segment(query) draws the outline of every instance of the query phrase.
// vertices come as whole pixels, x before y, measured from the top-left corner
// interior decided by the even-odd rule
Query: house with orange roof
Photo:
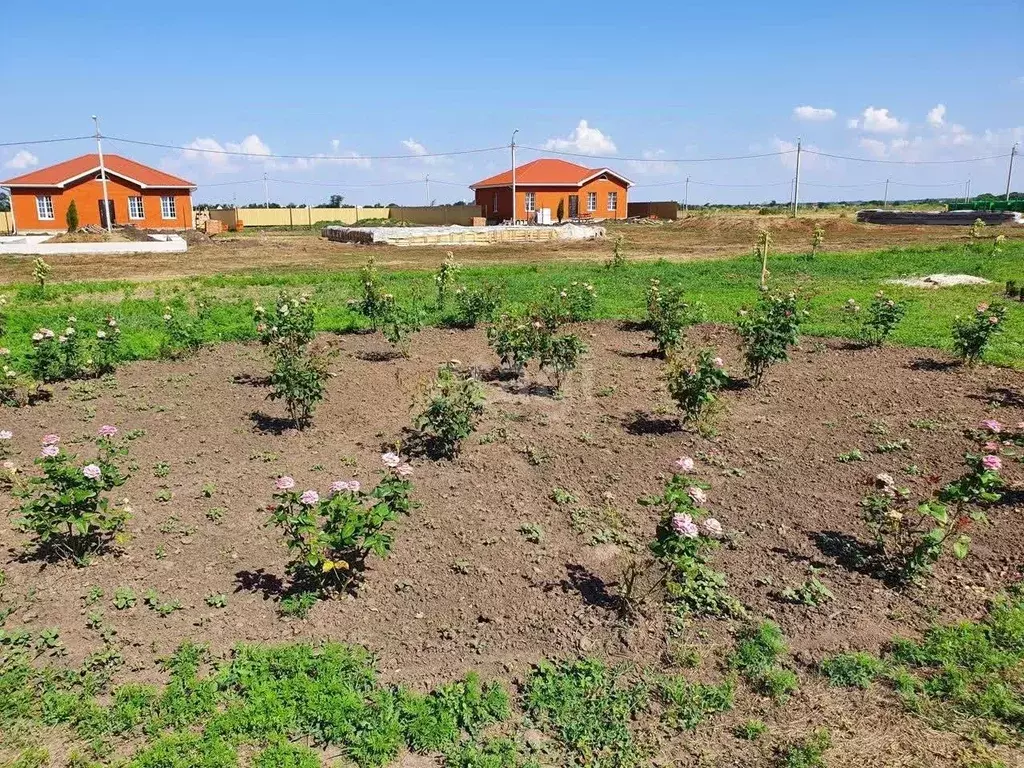
[[[60,231],[66,229],[65,215],[73,199],[76,204],[80,226],[105,225],[103,184],[100,175],[100,162],[98,154],[88,154],[0,182],[0,186],[9,189],[16,232],[23,233]],[[130,224],[144,229],[167,230],[181,230],[194,228],[191,195],[196,188],[194,183],[120,156],[105,153],[103,165],[107,181],[107,204],[112,224]]]
[[[516,167],[514,212],[513,216],[512,169],[470,185],[475,193],[475,204],[481,207],[483,215],[490,220],[536,221],[538,211],[549,209],[553,219],[569,220],[626,218],[628,189],[634,182],[606,167],[590,168],[559,159],[543,158]]]

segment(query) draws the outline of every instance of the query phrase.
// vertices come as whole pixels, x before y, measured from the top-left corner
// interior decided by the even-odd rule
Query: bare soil
[[[622,234],[629,259],[667,259],[675,262],[734,257],[751,251],[762,228],[771,231],[777,252],[802,252],[808,250],[813,230],[819,224],[825,229],[825,251],[869,250],[920,243],[968,242],[966,227],[884,226],[856,223],[851,216],[817,215],[792,219],[783,216],[729,215],[692,215],[680,221],[657,224],[607,223],[609,238],[600,241],[454,247],[460,263],[468,265],[562,261],[602,261],[609,258],[614,239]],[[329,242],[319,237],[319,229],[218,235],[206,242],[191,242],[187,253],[135,255],[91,255],[55,256],[49,259],[59,280],[131,279],[140,281],[202,275],[302,269],[334,271],[356,269],[364,263],[370,249],[381,267],[396,269],[435,269],[446,247],[359,246]],[[0,264],[0,283],[31,280],[31,259],[11,259]],[[1012,238],[1024,238],[1024,227],[1002,227],[1001,232]]]
[[[930,349],[862,350],[844,341],[805,339],[790,363],[773,368],[762,388],[730,390],[711,438],[679,427],[646,336],[622,324],[595,323],[580,327],[592,352],[560,397],[486,378],[487,406],[481,425],[454,462],[414,459],[414,497],[423,505],[400,522],[395,551],[386,561],[372,561],[359,594],[320,603],[306,620],[279,618],[275,612],[288,554],[276,530],[265,527],[275,477],[290,473],[301,487],[325,490],[332,480],[354,478],[373,485],[381,452],[410,425],[410,406],[437,365],[453,358],[486,374],[495,362],[481,331],[426,330],[414,338],[411,359],[386,359],[387,344],[371,333],[327,338],[336,355],[328,398],[303,434],[287,429],[280,404],[266,401],[264,353],[258,346],[224,345],[179,362],[140,362],[123,367],[112,379],[60,385],[51,402],[3,413],[3,428],[14,430],[14,461],[25,466],[35,457],[43,433],[58,432],[69,450],[107,423],[146,432],[130,445],[136,468],[123,490],[136,512],[124,554],[103,556],[84,569],[23,558],[24,538],[5,525],[0,531],[0,565],[7,573],[9,594],[35,596],[6,622],[8,627],[58,628],[74,662],[101,645],[95,631],[87,630],[82,598],[94,584],[105,591],[102,603],[135,678],[155,675],[151,660],[193,637],[221,653],[235,643],[322,639],[364,644],[379,654],[385,679],[433,686],[472,668],[507,679],[523,676],[538,659],[586,653],[641,665],[666,663],[666,627],[657,612],[635,624],[623,623],[615,609],[616,582],[632,550],[641,552],[654,533],[655,514],[636,499],[657,492],[680,454],[697,458],[697,473],[711,484],[709,507],[732,535],[714,563],[728,575],[731,592],[755,613],[777,620],[790,641],[802,689],[784,708],[741,689],[735,711],[670,743],[659,765],[764,765],[769,747],[733,738],[728,728],[751,717],[763,718],[776,734],[802,734],[828,724],[835,742],[828,765],[954,765],[966,746],[955,735],[931,731],[878,689],[863,693],[828,688],[811,670],[823,656],[842,650],[876,650],[895,635],[915,636],[930,622],[982,616],[986,599],[1021,577],[1024,511],[1019,491],[992,513],[992,526],[978,529],[967,561],[943,560],[928,591],[895,592],[875,578],[846,568],[837,545],[866,537],[857,506],[875,474],[886,471],[922,493],[958,475],[971,443],[963,432],[988,416],[1013,425],[1024,419],[1024,373],[994,368],[961,369]],[[694,646],[702,658],[694,679],[720,680],[720,656],[731,647],[731,621],[692,621],[678,642]],[[786,604],[775,593],[804,581],[812,564],[837,598],[819,610]],[[143,605],[117,612],[109,603],[117,586],[154,590],[184,607],[164,619]],[[707,326],[691,330],[691,341],[716,345],[732,372],[742,367],[731,330]],[[1008,461],[1004,475],[1018,490],[1024,480],[1023,465]],[[549,498],[554,487],[569,490],[579,502],[560,507]],[[906,451],[877,454],[875,444],[909,439]],[[541,543],[531,544],[518,529],[528,523],[542,528]],[[857,448],[867,460],[843,465],[835,456]],[[228,594],[226,609],[207,607],[206,595]],[[166,478],[153,472],[160,462],[170,466]],[[1009,765],[1022,757],[1000,748]],[[167,503],[155,498],[166,487],[173,495]],[[216,522],[206,516],[213,507],[224,511]]]

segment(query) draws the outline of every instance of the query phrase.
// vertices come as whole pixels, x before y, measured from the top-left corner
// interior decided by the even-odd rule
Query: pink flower
[[[681,536],[688,538],[695,538],[699,533],[698,527],[693,521],[690,515],[684,514],[677,514],[672,517],[671,522],[671,526],[674,532]]]
[[[303,492],[300,497],[300,501],[307,506],[311,506],[315,504],[319,501],[319,495],[317,491],[312,489],[310,489]]]
[[[42,448],[41,456],[45,458],[52,458],[58,456],[59,452],[58,446],[54,445],[47,445]]]
[[[359,481],[355,480],[348,481],[348,490],[353,493],[357,493],[360,491],[361,485]]]
[[[999,434],[1002,430],[1002,425],[997,420],[993,419],[987,419],[983,421],[982,420],[981,425],[993,433]]]
[[[993,315],[988,318],[988,322],[991,324],[998,324],[1000,321],[998,316]]]
[[[413,469],[409,463],[403,463],[397,468],[396,472],[402,479],[407,478],[413,474]]]
[[[675,463],[676,466],[684,472],[689,472],[693,471],[695,464],[693,459],[686,456],[681,456]]]
[[[277,480],[275,485],[276,489],[282,491],[291,489],[295,486],[295,482],[293,478],[289,476],[280,476]]]
[[[716,368],[720,369],[724,367],[724,362],[721,357],[716,357],[711,361]]]
[[[389,451],[381,455],[381,459],[384,465],[390,468],[397,468],[401,463],[401,459],[398,454]]]
[[[709,536],[717,538],[723,534],[723,528],[720,522],[714,518],[707,518],[703,523],[704,530]]]
[[[101,468],[94,464],[90,464],[83,467],[82,472],[85,477],[92,480],[99,479],[102,473]]]
[[[980,303],[976,308],[977,312],[982,313],[986,312],[989,308],[989,303]]]
[[[700,488],[696,486],[691,486],[686,490],[691,500],[695,505],[699,506],[707,502],[707,498],[706,493]]]
[[[43,436],[42,441],[42,445],[55,445],[59,443],[60,439],[59,435],[55,434],[48,434]]]
[[[1002,462],[999,456],[993,455],[987,455],[983,457],[982,462],[983,467],[987,470],[996,471],[1002,468]]]
[[[98,431],[99,436],[104,437],[111,437],[115,436],[118,432],[117,427],[112,425],[103,425]]]
[[[13,433],[9,430],[0,430],[0,440],[11,440],[13,437]]]
[[[1000,450],[1000,447],[998,443],[991,441],[985,443],[983,447],[985,451],[996,452]]]
[[[335,494],[345,492],[350,490],[349,482],[345,481],[335,481],[331,483],[329,488],[330,492]]]

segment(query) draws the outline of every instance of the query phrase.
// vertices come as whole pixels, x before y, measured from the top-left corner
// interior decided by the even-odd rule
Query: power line
[[[988,160],[1007,158],[1009,154],[950,160],[889,160],[873,158],[865,158],[841,155],[808,149],[803,149],[806,153],[824,157],[866,163],[920,165],[933,165],[956,164],[980,162]]]
[[[86,136],[68,137],[36,140],[0,143],[0,147],[23,146],[47,144],[77,141],[94,139],[95,136],[90,135]]]
[[[526,145],[516,145],[520,148],[542,153],[574,157],[589,158],[593,160],[607,160],[625,162],[654,163],[675,163],[679,164],[708,162],[729,161],[783,156],[789,154],[795,153],[796,149],[769,153],[728,156],[724,156],[697,158],[627,157],[618,156],[596,155],[534,147]]]
[[[333,155],[261,154],[231,150],[190,147],[131,139],[120,137],[104,136],[105,139],[131,144],[178,150],[184,152],[195,152],[220,155],[239,156],[259,160],[279,159],[359,162],[366,160],[412,160],[424,158],[444,157],[491,152],[500,150],[504,151],[507,147],[492,147],[444,152],[397,155],[378,155],[374,156],[362,155]]]
[[[420,184],[423,180],[400,181],[377,183],[359,184],[340,182],[323,182],[291,180],[268,177],[266,180],[280,183],[309,186],[345,188],[360,188],[385,187]]]

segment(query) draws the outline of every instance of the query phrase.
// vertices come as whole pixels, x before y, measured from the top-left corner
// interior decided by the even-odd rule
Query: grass
[[[359,294],[358,272],[265,271],[142,284],[125,281],[72,282],[51,284],[42,298],[34,284],[11,284],[4,290],[11,300],[3,342],[19,361],[29,350],[31,333],[40,326],[62,328],[67,314],[76,314],[82,329],[96,327],[107,313],[115,312],[122,326],[124,351],[132,358],[156,358],[163,338],[163,306],[192,304],[200,297],[209,305],[209,318],[200,331],[204,342],[253,339],[255,335],[252,319],[252,302],[272,300],[280,288],[314,294],[318,310],[317,326],[320,331],[346,332],[363,326],[363,320],[346,306],[346,300]],[[798,289],[805,296],[811,313],[803,329],[813,335],[855,336],[858,331],[845,322],[840,307],[849,298],[868,303],[883,279],[904,275],[922,275],[937,272],[964,272],[990,278],[991,286],[960,286],[936,291],[886,286],[893,298],[911,300],[907,315],[892,337],[893,343],[951,349],[950,329],[955,315],[970,313],[978,302],[998,300],[1004,280],[1018,277],[1024,242],[1009,241],[998,255],[976,252],[963,245],[920,246],[856,253],[823,253],[812,259],[801,255],[777,256],[770,264],[775,289]],[[540,299],[550,285],[564,285],[575,280],[593,282],[597,293],[596,316],[600,319],[638,319],[643,315],[646,288],[652,278],[685,286],[689,298],[706,304],[712,322],[734,322],[737,310],[756,300],[757,266],[751,256],[701,262],[671,263],[665,261],[632,263],[623,270],[606,270],[599,264],[569,263],[464,267],[460,280],[470,286],[487,282],[503,285],[508,304],[523,306]],[[433,307],[433,275],[427,271],[381,271],[385,288],[403,302],[417,301],[426,308],[429,322],[440,323],[444,319]],[[996,337],[986,359],[996,364],[1024,366],[1024,304],[1010,301],[1006,332]]]
[[[785,701],[798,687],[797,676],[790,670],[785,668],[778,662],[788,654],[788,647],[781,631],[776,624],[768,620],[748,626],[740,632],[735,650],[728,659],[728,666],[739,671],[757,692],[771,697],[779,702]]]

